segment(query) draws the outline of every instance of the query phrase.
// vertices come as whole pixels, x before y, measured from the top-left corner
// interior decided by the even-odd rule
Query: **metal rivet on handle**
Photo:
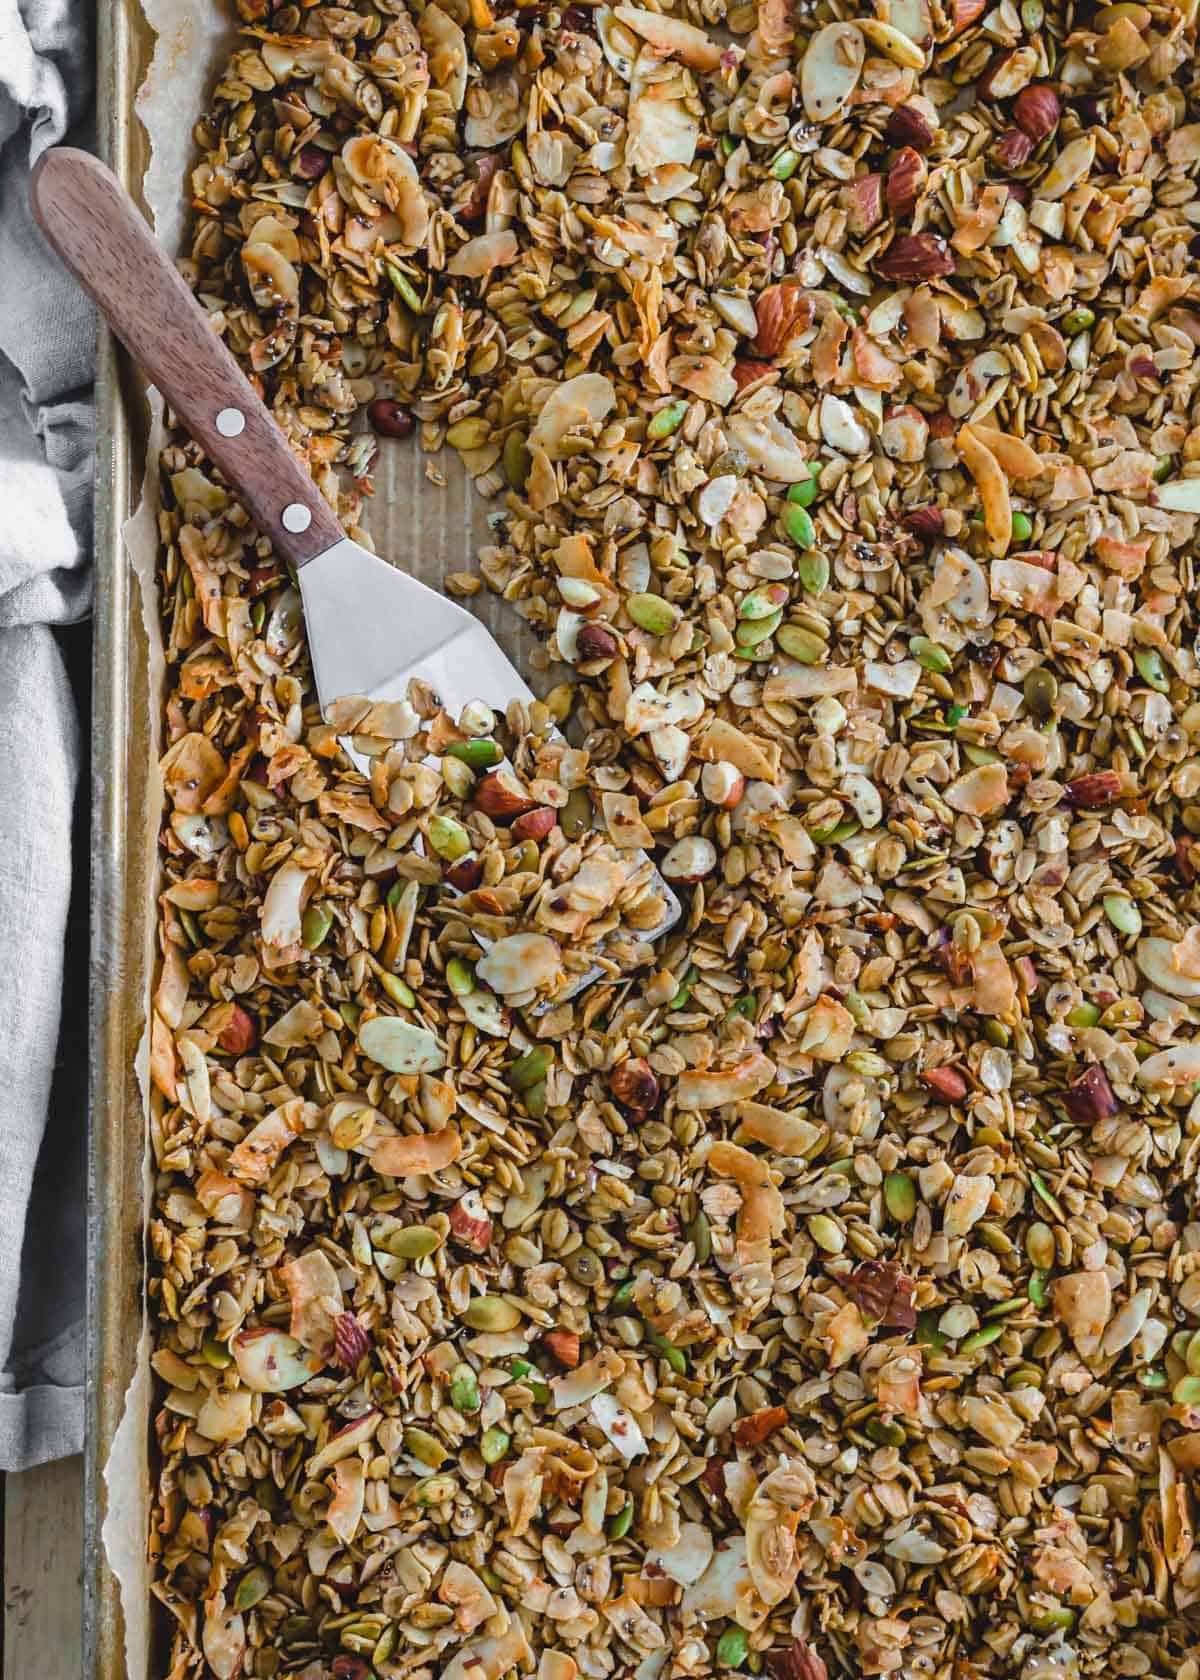
[[[216,418],[216,426],[218,431],[223,437],[230,438],[239,436],[245,428],[245,417],[241,410],[234,407],[226,407],[219,412]]]
[[[306,531],[311,523],[312,515],[309,509],[300,503],[292,503],[285,507],[282,514],[282,524],[287,531],[294,534],[298,534]]]

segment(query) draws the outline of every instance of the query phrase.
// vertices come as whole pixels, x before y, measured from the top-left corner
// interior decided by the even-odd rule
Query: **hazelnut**
[[[745,792],[746,778],[734,765],[725,761],[704,764],[701,774],[701,790],[706,800],[722,809],[732,809],[740,802]]]
[[[469,1191],[452,1206],[449,1212],[449,1227],[451,1236],[459,1245],[479,1254],[485,1253],[492,1241],[493,1225],[478,1191]]]
[[[893,218],[898,220],[911,212],[926,174],[926,167],[920,153],[912,147],[906,147],[897,153],[889,170],[886,186],[886,196],[889,212]]]
[[[883,279],[897,281],[916,281],[949,276],[957,271],[954,257],[941,237],[931,233],[915,234],[898,234],[875,261],[876,272]]]
[[[927,151],[934,142],[934,128],[924,113],[914,105],[902,104],[892,111],[884,130],[884,138],[891,145],[899,147],[911,147],[919,153]]]
[[[1019,129],[1036,145],[1053,131],[1059,122],[1061,111],[1060,99],[1053,88],[1043,83],[1033,83],[1023,88],[1016,97],[1013,107],[1013,118]]]
[[[503,766],[485,774],[474,791],[474,802],[483,813],[497,821],[508,821],[533,810],[535,805],[511,769]]]
[[[660,1093],[660,1083],[658,1077],[644,1058],[629,1058],[612,1070],[609,1076],[609,1087],[613,1099],[623,1107],[641,1112],[651,1109],[658,1101]]]
[[[993,157],[1001,168],[1009,170],[1019,169],[1029,160],[1034,148],[1034,143],[1026,133],[1016,127],[1006,131],[999,139],[993,149]]]
[[[258,1033],[256,1023],[251,1015],[240,1005],[234,1003],[230,1020],[217,1036],[217,1042],[221,1049],[230,1055],[243,1055],[253,1048],[257,1041]]]
[[[556,809],[544,806],[538,807],[519,816],[512,825],[510,832],[513,838],[519,840],[543,840],[557,826],[558,816]]]
[[[589,622],[581,625],[576,638],[576,651],[579,664],[615,658],[619,650],[619,643],[615,634],[604,624],[597,622]]]
[[[370,424],[378,434],[396,439],[408,439],[416,429],[415,418],[410,411],[402,407],[392,399],[378,398],[368,405],[367,414]]]

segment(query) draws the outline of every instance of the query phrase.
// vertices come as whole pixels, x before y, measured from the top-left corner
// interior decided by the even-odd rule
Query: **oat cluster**
[[[379,450],[451,448],[494,508],[494,540],[454,591],[496,590],[541,636],[561,678],[537,704],[447,716],[425,689],[392,706],[316,706],[295,583],[194,445],[177,432],[163,458],[161,598],[168,669],[160,968],[152,1016],[156,1497],[151,1542],[170,1680],[298,1675],[304,1680],[705,1680],[725,1674],[1021,1680],[1200,1676],[1200,893],[1200,684],[1195,534],[1200,505],[1200,124],[1195,1],[1100,6],[949,0],[639,6],[238,0],[245,32],[198,127],[189,280],[351,534],[361,538]],[[664,876],[684,914],[657,942]]]

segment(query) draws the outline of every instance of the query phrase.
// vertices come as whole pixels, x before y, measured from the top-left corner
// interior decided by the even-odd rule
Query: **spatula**
[[[120,183],[102,163],[82,151],[59,146],[44,153],[31,176],[31,202],[36,219],[51,246],[93,299],[118,337],[236,491],[259,529],[297,572],[318,699],[324,709],[341,697],[355,695],[377,700],[402,699],[414,677],[428,684],[452,719],[473,699],[502,712],[513,699],[532,700],[532,693],[485,627],[468,612],[345,536],[332,511]],[[658,891],[667,910],[661,923],[641,936],[656,939],[678,920],[679,904],[660,878]]]

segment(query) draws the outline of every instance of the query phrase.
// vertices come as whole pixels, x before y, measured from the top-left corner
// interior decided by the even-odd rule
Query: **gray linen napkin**
[[[42,242],[31,219],[26,191],[32,162],[86,116],[91,97],[90,7],[77,0],[0,0],[0,1469],[17,1469],[80,1450],[83,1424],[84,1173],[86,956],[78,937],[69,944],[74,812],[82,739],[63,651],[63,629],[86,616],[90,603],[94,319],[90,307]],[[83,906],[86,914],[86,857],[82,858]]]

